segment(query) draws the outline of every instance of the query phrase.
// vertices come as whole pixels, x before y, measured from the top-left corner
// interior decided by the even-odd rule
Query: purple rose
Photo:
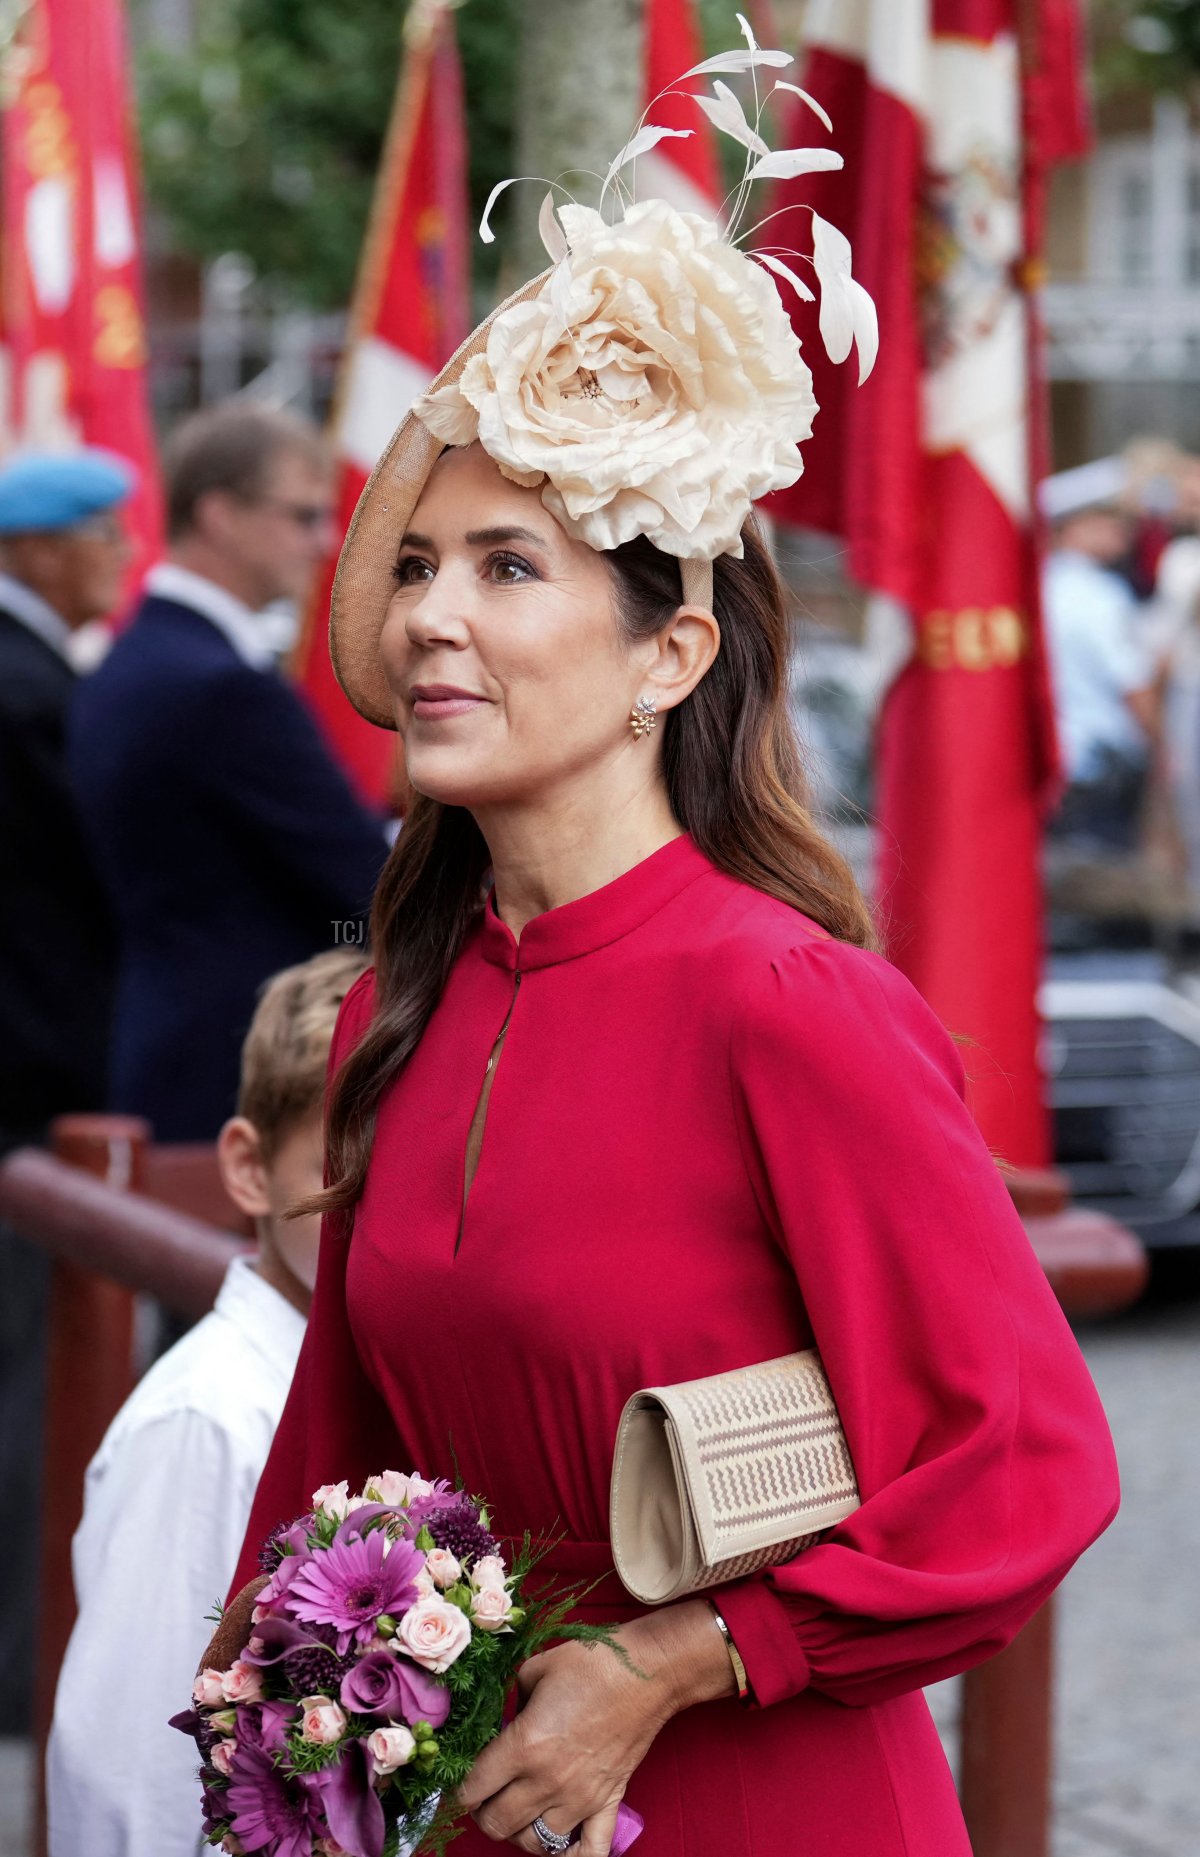
[[[352,1712],[390,1721],[401,1721],[411,1724],[425,1720],[435,1729],[445,1721],[451,1707],[448,1688],[414,1664],[387,1651],[367,1653],[344,1675],[340,1687],[340,1699],[343,1706]]]
[[[289,1702],[267,1701],[240,1710],[237,1737],[238,1747],[254,1747],[273,1755],[284,1748],[288,1731],[298,1719],[299,1709]]]

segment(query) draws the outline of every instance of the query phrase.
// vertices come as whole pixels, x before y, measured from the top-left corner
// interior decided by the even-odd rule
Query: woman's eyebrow
[[[518,526],[497,526],[468,532],[465,538],[468,544],[474,546],[488,546],[514,541],[521,541],[534,544],[544,548],[549,546],[547,538],[537,532]]]
[[[551,545],[547,537],[537,532],[518,526],[504,525],[470,531],[464,536],[467,544],[473,546],[488,546],[517,541],[531,543],[546,549]],[[410,530],[403,535],[399,546],[430,550],[436,545],[429,536]]]

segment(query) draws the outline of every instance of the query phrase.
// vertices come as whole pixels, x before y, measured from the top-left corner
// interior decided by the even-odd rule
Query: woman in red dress
[[[579,1827],[584,1857],[607,1854],[622,1797],[645,1817],[640,1857],[970,1857],[951,1776],[920,1690],[1006,1645],[1116,1510],[1110,1437],[1091,1381],[968,1108],[958,1048],[911,986],[878,952],[854,877],[811,820],[788,714],[786,598],[749,513],[749,498],[786,480],[813,409],[804,367],[769,277],[745,258],[709,254],[702,223],[653,204],[606,229],[564,210],[571,253],[486,324],[405,422],[359,507],[335,594],[332,646],[340,679],[364,715],[399,730],[417,801],[380,882],[371,929],[376,967],[347,997],[331,1057],[325,1236],[308,1340],[250,1523],[239,1586],[270,1528],[302,1511],[318,1485],[413,1466],[487,1492],[499,1530],[564,1537],[555,1570],[597,1581],[588,1615],[613,1621],[640,1672],[595,1646],[560,1644],[524,1667],[516,1717],[482,1755],[466,1787],[463,1857],[505,1840],[536,1854]],[[616,1421],[630,1393],[771,1359],[819,1347],[858,1471],[861,1508],[793,1562],[652,1612],[631,1602],[615,1578],[606,1534]],[[714,1601],[749,1678],[745,1707]]]

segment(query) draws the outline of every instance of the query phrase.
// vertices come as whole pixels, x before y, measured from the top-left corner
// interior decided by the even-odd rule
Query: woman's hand
[[[529,1660],[518,1674],[520,1713],[482,1753],[459,1796],[485,1835],[536,1854],[543,1848],[530,1826],[540,1816],[551,1831],[567,1833],[581,1827],[581,1857],[608,1857],[617,1812],[628,1782],[663,1724],[683,1708],[735,1692],[731,1662],[709,1606],[704,1601],[688,1601],[616,1628],[614,1636],[627,1652],[634,1668],[603,1645],[567,1642]]]

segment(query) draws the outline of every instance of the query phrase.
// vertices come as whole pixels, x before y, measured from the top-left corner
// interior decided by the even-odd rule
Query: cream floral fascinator
[[[677,81],[712,75],[712,94],[683,93],[747,153],[725,225],[654,199],[635,201],[626,180],[637,158],[665,138],[693,133],[644,123],[611,163],[596,208],[546,195],[538,224],[552,265],[491,312],[406,415],[363,492],[344,545],[333,592],[330,640],[335,673],[353,704],[374,723],[395,726],[377,643],[391,595],[397,549],[433,464],[445,446],[479,442],[509,480],[541,490],[542,502],[570,535],[601,551],[641,535],[681,562],[683,600],[711,607],[713,558],[742,552],[741,530],[755,499],[796,482],[817,407],[811,376],[777,286],[819,305],[819,329],[829,356],[840,363],[857,345],[860,382],[874,365],[878,328],[871,298],[852,276],[850,242],[813,212],[811,254],[764,245],[741,249],[761,225],[742,230],[753,183],[842,166],[841,156],[823,146],[771,152],[761,133],[760,73],[792,63],[789,54],[759,48],[740,14],[746,47],[701,62]],[[750,73],[756,98],[753,123],[722,76]],[[773,87],[800,95],[829,128],[821,106],[794,85],[776,81]],[[479,230],[491,242],[490,215],[505,181],[492,192]],[[805,264],[813,273],[815,292],[794,268]]]

